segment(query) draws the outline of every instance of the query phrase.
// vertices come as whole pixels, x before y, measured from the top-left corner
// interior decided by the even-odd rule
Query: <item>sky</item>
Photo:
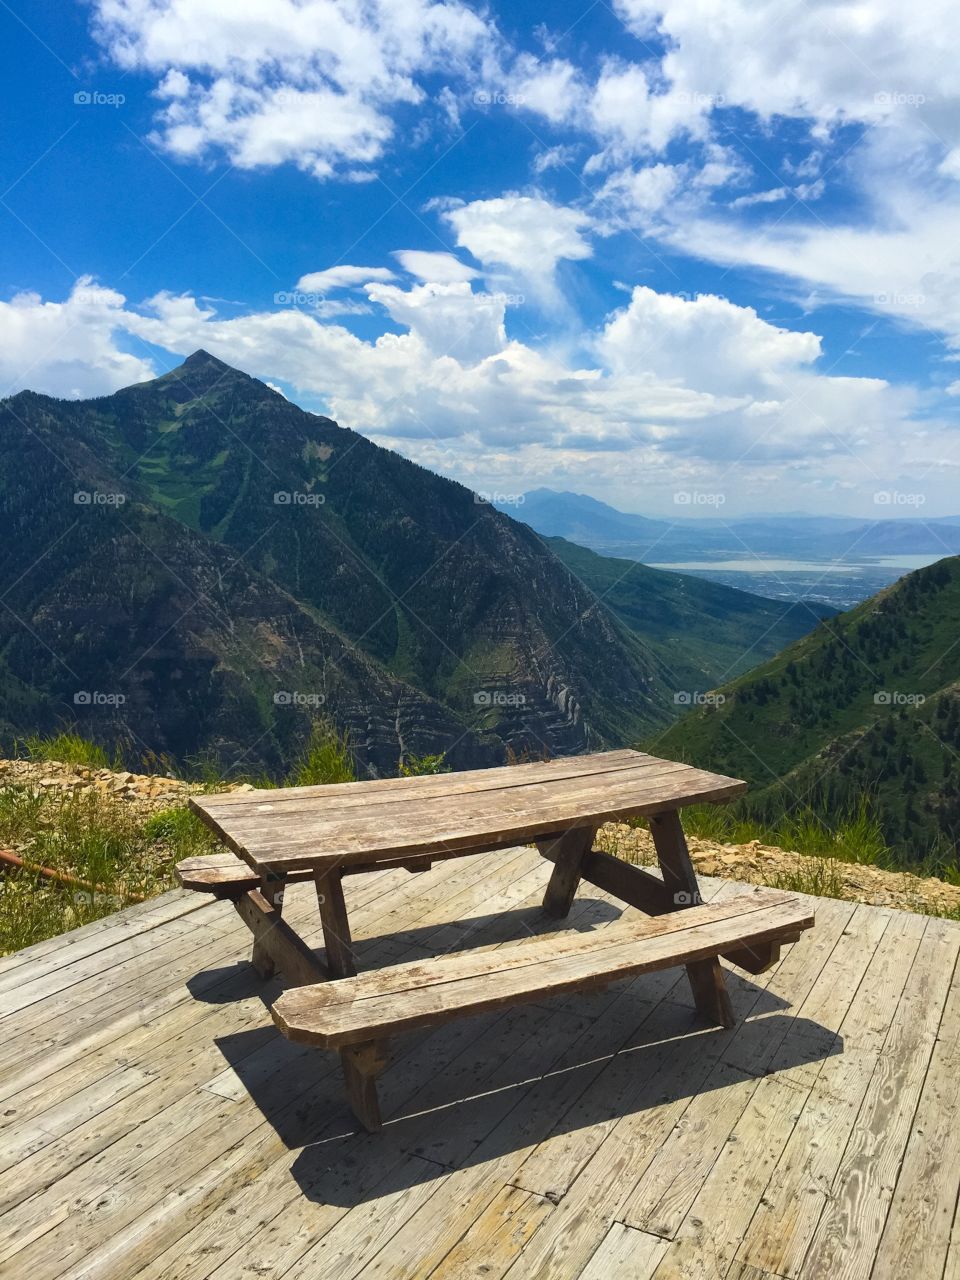
[[[406,0],[0,0],[5,89],[0,101],[0,397],[28,387],[58,397],[97,396],[165,372],[201,346],[311,408],[499,501],[538,486],[588,493],[623,509],[650,515],[795,512],[883,517],[960,515],[960,7],[952,0],[815,0],[564,0],[491,4]]]

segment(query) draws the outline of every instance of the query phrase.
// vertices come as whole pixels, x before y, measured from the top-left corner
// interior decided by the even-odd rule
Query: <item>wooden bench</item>
[[[236,793],[192,799],[190,805],[232,851],[180,863],[177,876],[184,887],[231,900],[254,935],[252,962],[263,978],[281,972],[290,986],[310,990],[284,992],[274,1014],[284,1033],[340,1049],[350,1100],[363,1124],[374,1129],[380,1123],[374,1082],[385,1061],[383,1040],[398,1030],[566,990],[599,985],[652,968],[685,965],[698,1012],[711,1023],[730,1027],[734,1020],[719,958],[758,974],[778,961],[780,947],[814,922],[793,895],[749,891],[721,908],[703,907],[678,812],[683,805],[725,801],[745,791],[744,782],[629,750],[453,774]],[[532,843],[552,866],[542,906],[554,918],[567,916],[581,880],[595,885],[650,918],[580,935],[548,938],[473,957],[458,956],[358,977],[342,883],[346,875],[391,868],[422,872],[441,859],[475,855]],[[659,876],[592,848],[596,833],[604,821],[646,816],[659,862]],[[282,917],[284,885],[308,879],[315,883],[326,954],[322,963]],[[431,980],[395,989],[381,985],[428,973]]]
[[[704,961],[745,946],[793,941],[814,922],[809,907],[796,897],[773,890],[753,890],[729,900],[647,920],[615,923],[588,933],[504,945],[492,951],[454,955],[390,967],[343,980],[293,988],[283,993],[272,1006],[273,1019],[287,1038],[340,1051],[350,1104],[366,1129],[375,1130],[382,1126],[374,1080],[386,1064],[386,1037],[410,1030],[572,991],[589,990],[647,972]]]

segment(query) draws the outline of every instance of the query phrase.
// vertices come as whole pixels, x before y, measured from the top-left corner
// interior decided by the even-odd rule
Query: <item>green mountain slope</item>
[[[751,670],[812,630],[822,618],[834,616],[835,610],[815,602],[787,604],[701,579],[653,569],[634,561],[604,556],[558,537],[544,539],[553,551],[625,625],[632,629],[664,661],[677,691],[700,692]]]
[[[90,402],[63,402],[25,392],[0,405],[0,534],[4,541],[3,583],[17,583],[0,638],[0,670],[40,692],[59,711],[79,676],[99,690],[116,687],[127,665],[146,647],[152,657],[169,652],[166,673],[196,704],[174,724],[176,703],[159,671],[151,694],[125,701],[126,728],[152,747],[177,753],[220,742],[218,679],[228,668],[253,696],[276,637],[244,616],[246,594],[270,595],[268,612],[288,610],[315,633],[288,635],[289,653],[307,672],[295,688],[316,688],[319,672],[352,670],[352,696],[327,697],[326,712],[362,740],[380,740],[383,707],[407,700],[417,711],[397,718],[387,746],[369,749],[378,769],[387,750],[437,750],[456,742],[458,763],[483,763],[508,748],[560,754],[624,742],[667,722],[672,713],[669,678],[661,663],[561,564],[534,532],[476,499],[468,489],[425,470],[322,417],[302,411],[270,388],[201,352],[164,377]],[[218,630],[191,605],[199,582],[219,589]],[[98,494],[86,508],[72,501],[76,490]],[[232,637],[235,651],[228,662],[220,650]],[[242,737],[255,739],[257,720]],[[235,580],[219,582],[230,565]]]
[[[909,863],[934,855],[954,860],[960,853],[960,558],[950,558],[908,576],[850,612],[824,622],[768,664],[721,688],[722,703],[693,710],[657,740],[657,751],[746,778],[754,785],[750,803],[760,810],[810,806],[823,813],[837,813],[865,793],[872,797],[888,843]]]
[[[301,749],[316,713],[326,714],[351,735],[363,764],[378,772],[394,771],[401,751],[447,750],[461,766],[498,759],[503,746],[467,725],[441,704],[390,673],[272,580],[252,570],[228,547],[212,542],[152,507],[129,478],[105,464],[79,435],[63,431],[63,417],[39,397],[18,396],[15,405],[0,406],[0,574],[5,587],[0,623],[0,726],[9,737],[73,720],[88,737],[140,754],[213,755],[225,767],[280,767]]]

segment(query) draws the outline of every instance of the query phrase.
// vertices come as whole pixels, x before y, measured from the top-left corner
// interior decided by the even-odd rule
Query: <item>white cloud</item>
[[[535,173],[541,174],[552,169],[569,168],[576,159],[578,149],[574,146],[562,145],[557,145],[538,152],[533,158],[533,168]]]
[[[320,178],[377,162],[394,134],[393,111],[425,100],[421,78],[439,70],[456,82],[476,74],[498,45],[495,29],[459,0],[258,0],[94,0],[94,29],[102,45],[121,68],[160,76],[157,92],[167,103],[158,120],[157,141],[182,159],[199,159],[212,150],[224,152],[237,167],[248,168],[291,162]],[[450,93],[437,99],[438,110],[450,117]]]
[[[394,286],[373,284],[366,288],[371,301],[381,304],[395,322],[405,327],[422,340],[426,348],[435,356],[453,355],[461,363],[475,363],[506,346],[504,323],[505,304],[502,299],[490,294],[474,294],[468,282],[424,283],[406,291]]]
[[[737,305],[722,297],[706,294],[691,300],[638,285],[633,291],[630,303],[607,322],[597,344],[606,366],[618,374],[644,370],[667,382],[679,382],[711,393],[764,399],[783,373],[813,364],[822,352],[818,335],[778,328],[759,318],[754,309]]]
[[[744,226],[729,219],[701,214],[662,222],[659,235],[675,248],[731,266],[752,265],[820,287],[830,297],[856,301],[883,317],[913,326],[944,332],[952,347],[960,348],[960,246],[955,232],[960,216],[960,201],[931,202],[917,189],[909,206],[886,211],[883,225],[856,224],[831,226],[821,221],[781,219],[774,228]]]
[[[790,194],[788,187],[779,187],[741,196],[730,202],[730,207],[735,209],[760,204],[776,203],[785,200]]]
[[[660,210],[676,193],[680,184],[682,170],[675,166],[660,163],[643,168],[622,170],[609,176],[595,197],[600,205],[609,204],[619,213],[625,214],[629,222],[635,214],[647,215]]]
[[[579,73],[572,64],[564,60],[556,60],[544,63],[527,55],[522,55],[517,61],[510,80],[511,92],[519,105],[542,116],[554,125],[569,121],[576,111],[584,95]]]
[[[650,501],[690,484],[755,492],[766,507],[783,483],[818,507],[835,502],[836,486],[849,485],[850,502],[893,484],[909,455],[917,470],[932,469],[926,485],[932,510],[937,486],[950,506],[952,437],[928,416],[915,419],[916,395],[876,379],[829,377],[815,369],[821,342],[815,333],[784,330],[761,320],[753,310],[710,295],[691,300],[641,289],[593,335],[595,361],[586,366],[505,336],[502,299],[471,293],[468,281],[403,289],[377,282],[366,286],[371,302],[403,330],[368,341],[296,307],[225,317],[189,296],[160,293],[137,309],[108,289],[58,305],[30,296],[0,308],[0,353],[21,355],[18,383],[61,394],[95,394],[150,375],[150,364],[123,352],[144,342],[183,356],[200,346],[261,378],[293,387],[299,402],[324,412],[421,462],[478,486],[546,484],[592,486],[615,502],[641,490]],[[76,322],[78,349],[68,346],[68,319]],[[82,364],[87,384],[73,386],[69,378]]]
[[[928,0],[912,7],[895,0],[870,0],[869,4],[838,0],[823,0],[815,5],[784,6],[774,0],[618,0],[615,7],[635,34],[648,37],[654,29],[670,44],[661,69],[675,89],[722,100],[725,105],[744,108],[768,119],[777,116],[808,118],[828,127],[842,120],[880,121],[915,111],[919,105],[957,101],[956,53],[960,38],[960,11],[951,0]]]
[[[22,389],[38,389],[49,395],[66,398],[97,396],[156,375],[151,360],[127,353],[122,346],[127,323],[124,295],[98,285],[89,277],[79,278],[70,296],[63,302],[43,301],[36,293],[19,293],[9,302],[0,302],[0,398]]]
[[[646,72],[638,65],[610,62],[603,69],[593,90],[588,109],[594,133],[605,145],[605,158],[621,160],[646,151],[660,152],[681,133],[697,137],[706,137],[705,118],[715,103],[708,96],[674,88],[663,90],[650,82]]]
[[[413,250],[399,250],[393,252],[404,271],[426,282],[439,283],[452,283],[472,280],[480,275],[478,271],[464,263],[454,255],[448,252]]]
[[[581,260],[592,256],[592,246],[583,236],[592,224],[587,214],[571,208],[556,205],[542,197],[508,194],[501,197],[448,207],[441,215],[456,233],[456,241],[487,267],[504,268],[515,277],[527,281],[532,289],[546,299],[553,297],[553,275],[560,260]]]
[[[366,267],[342,264],[304,275],[297,282],[296,289],[313,293],[321,293],[360,286],[373,282],[389,282],[396,278],[394,272],[388,268],[380,267]]]

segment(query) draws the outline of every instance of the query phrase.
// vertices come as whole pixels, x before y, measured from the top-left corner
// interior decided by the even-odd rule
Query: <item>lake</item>
[[[900,555],[852,561],[809,561],[778,558],[751,557],[709,561],[698,560],[654,563],[651,567],[692,575],[772,598],[787,601],[814,599],[841,609],[847,609],[886,587],[906,573],[936,562],[941,555]]]

